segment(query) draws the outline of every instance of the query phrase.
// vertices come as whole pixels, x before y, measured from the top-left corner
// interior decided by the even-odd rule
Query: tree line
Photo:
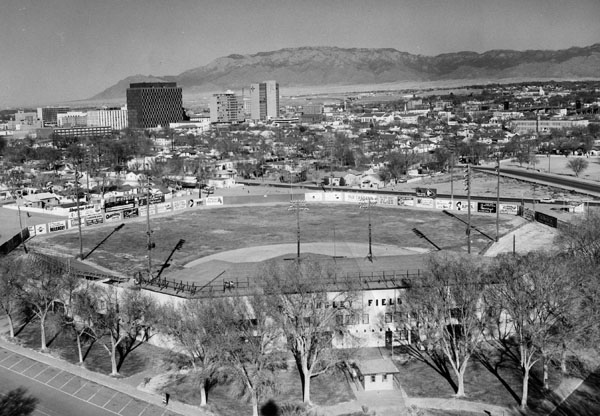
[[[333,270],[310,258],[295,262],[266,262],[257,277],[256,291],[237,296],[203,298],[160,304],[149,294],[135,287],[119,290],[111,286],[78,279],[68,273],[60,273],[29,254],[13,254],[0,263],[0,304],[9,321],[9,335],[12,339],[24,321],[33,320],[40,326],[40,350],[47,350],[46,330],[50,319],[57,320],[77,346],[79,362],[85,363],[85,347],[97,342],[105,352],[115,376],[131,352],[155,336],[165,337],[164,344],[183,355],[199,387],[202,405],[206,405],[208,388],[226,377],[233,381],[248,398],[256,415],[261,404],[278,391],[276,376],[288,357],[296,365],[303,402],[311,403],[311,380],[350,359],[362,344],[349,330],[365,313],[358,299],[362,289],[358,282],[340,281]],[[409,332],[409,342],[403,340],[405,352],[436,370],[453,388],[457,397],[464,397],[469,362],[477,359],[493,372],[499,357],[509,358],[519,368],[522,379],[521,392],[506,387],[524,410],[529,402],[528,388],[533,367],[539,365],[543,387],[548,388],[549,367],[556,363],[563,374],[569,372],[568,365],[585,348],[597,348],[600,332],[597,323],[600,316],[600,214],[592,213],[566,227],[560,233],[556,251],[538,252],[522,255],[508,254],[485,260],[457,254],[438,254],[429,258],[427,272],[402,295],[402,302],[381,313],[379,326],[385,329],[384,313],[397,312],[404,330]]]

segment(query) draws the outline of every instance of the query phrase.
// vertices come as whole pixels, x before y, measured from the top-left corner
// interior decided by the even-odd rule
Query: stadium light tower
[[[292,210],[296,210],[297,233],[297,261],[301,260],[300,259],[300,243],[301,239],[300,220],[300,210],[307,211],[308,209],[306,206],[306,202],[302,200],[293,200],[293,199],[289,202],[292,204],[288,207],[288,211]]]
[[[467,193],[467,207],[468,205],[467,214],[467,226],[466,230],[467,240],[467,250],[470,255],[471,251],[471,201],[471,173],[472,175],[470,163],[468,164],[465,170],[464,181],[465,190]]]
[[[372,201],[370,198],[366,201],[360,203],[359,207],[362,209],[366,209],[368,214],[368,235],[369,251],[366,259],[373,263],[374,257],[372,253],[372,233],[371,210],[371,206],[376,204],[376,201]]]

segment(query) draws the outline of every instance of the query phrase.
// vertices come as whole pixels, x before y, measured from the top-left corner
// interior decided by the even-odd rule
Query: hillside
[[[275,79],[284,87],[377,84],[400,82],[423,82],[447,80],[465,80],[484,79],[499,80],[511,78],[541,78],[572,79],[598,78],[600,73],[600,43],[587,47],[575,47],[563,50],[529,50],[525,51],[503,50],[493,50],[482,53],[460,52],[431,56],[415,55],[393,49],[381,49],[322,47],[310,47],[290,48],[248,55],[231,55],[217,59],[206,65],[191,69],[175,76],[150,76],[136,75],[120,81],[92,98],[91,100],[123,98],[130,82],[175,81],[187,91],[214,91],[247,87],[253,82]]]

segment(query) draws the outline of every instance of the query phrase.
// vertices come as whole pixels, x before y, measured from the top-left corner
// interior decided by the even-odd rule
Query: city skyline
[[[425,1],[412,0],[367,2],[350,0],[292,1],[258,0],[250,4],[237,1],[209,1],[200,3],[190,0],[167,2],[156,0],[110,0],[99,2],[88,0],[52,0],[43,2],[7,0],[0,15],[0,33],[3,39],[0,50],[4,62],[0,66],[0,107],[50,104],[88,98],[128,76],[137,74],[161,76],[172,75],[207,64],[217,58],[231,54],[247,54],[301,46],[335,46],[345,48],[392,48],[413,54],[430,55],[463,51],[483,52],[494,49],[563,49],[575,46],[587,46],[600,42],[600,26],[596,23],[600,12],[600,2],[593,0],[562,1],[558,0],[502,1],[481,0]]]

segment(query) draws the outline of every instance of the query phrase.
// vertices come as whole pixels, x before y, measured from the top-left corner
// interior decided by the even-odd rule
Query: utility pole
[[[152,261],[151,252],[153,244],[152,241],[152,232],[150,226],[150,176],[147,171],[146,177],[147,181],[146,182],[146,218],[147,250],[147,266],[149,279],[151,280],[153,279],[152,272]]]
[[[76,197],[75,195],[76,200],[77,218],[78,222],[79,244],[79,258],[83,260],[83,247],[82,238],[81,219],[81,215],[79,201],[79,178],[80,180],[78,169],[78,162],[75,165],[75,187]]]
[[[453,176],[454,153],[452,152],[451,151],[450,158],[450,179],[451,181],[450,185],[451,201],[451,207],[454,207],[454,203],[453,201],[454,197]]]
[[[471,169],[470,164],[467,164],[467,168],[465,171],[464,181],[465,189],[467,192],[467,203],[468,207],[467,212],[467,227],[466,231],[467,239],[467,250],[470,255],[471,251],[471,241],[470,237],[471,229],[471,175]]]
[[[300,243],[301,239],[300,218],[300,210],[307,211],[306,202],[301,200],[290,200],[291,204],[287,210],[296,210],[297,232],[297,261],[300,262]]]

